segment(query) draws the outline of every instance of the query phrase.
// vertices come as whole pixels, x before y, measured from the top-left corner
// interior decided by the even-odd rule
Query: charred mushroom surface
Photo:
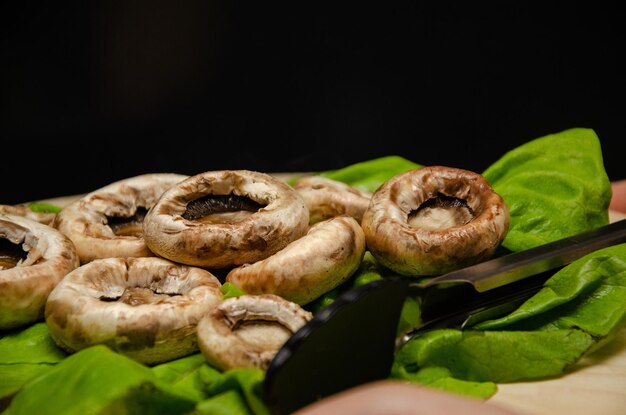
[[[52,227],[24,217],[0,214],[0,330],[14,328],[31,323],[43,318],[46,299],[52,290],[65,275],[79,266],[79,259],[72,242],[64,235]]]
[[[365,192],[342,182],[319,176],[306,176],[297,180],[293,186],[304,199],[309,210],[310,216],[310,225],[340,215],[347,215],[353,217],[360,223],[363,215],[369,204],[372,193]]]
[[[45,308],[45,317],[51,336],[58,346],[69,352],[74,352],[95,344],[103,344],[120,353],[146,364],[154,364],[175,359],[198,351],[196,331],[196,326],[201,317],[222,301],[221,285],[218,279],[208,271],[199,268],[183,266],[161,258],[147,257],[143,258],[115,258],[95,260],[78,268],[67,275],[49,295]]]
[[[492,256],[504,238],[509,227],[509,211],[504,201],[481,175],[467,170],[442,166],[431,166],[405,172],[388,180],[375,192],[361,224],[365,234],[368,249],[381,264],[403,275],[428,276],[447,272],[482,261]]]
[[[365,253],[365,236],[358,222],[352,217],[342,215],[312,225],[306,235],[292,242],[282,250],[271,256],[255,263],[235,268],[228,273],[226,280],[248,293],[253,294],[269,293],[278,295],[290,301],[303,305],[310,302],[341,284],[357,270]]]
[[[273,254],[307,232],[309,215],[304,201],[295,190],[284,182],[268,174],[245,170],[221,170],[205,172],[188,178],[166,191],[146,216],[143,224],[145,241],[151,250],[161,256],[180,263],[211,268],[225,268],[258,261]]]
[[[212,311],[202,318],[198,324],[197,331],[199,347],[203,355],[209,364],[222,370],[244,367],[256,367],[265,370],[276,353],[288,338],[312,318],[312,314],[294,303],[272,294],[255,295],[247,294],[237,297],[226,299]]]
[[[120,180],[87,194],[64,208],[57,215],[52,225],[69,237],[74,242],[82,264],[86,263],[95,259],[117,257],[145,257],[154,255],[145,244],[142,233],[143,229],[142,224],[146,212],[153,206],[164,191],[188,176],[171,173],[151,173]]]

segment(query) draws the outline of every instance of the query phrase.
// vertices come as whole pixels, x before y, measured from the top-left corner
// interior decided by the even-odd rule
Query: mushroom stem
[[[199,347],[207,362],[213,366],[223,370],[242,367],[256,367],[265,370],[276,353],[288,338],[312,318],[312,314],[296,304],[276,295],[269,294],[253,295],[248,294],[227,299],[199,321],[197,329]]]

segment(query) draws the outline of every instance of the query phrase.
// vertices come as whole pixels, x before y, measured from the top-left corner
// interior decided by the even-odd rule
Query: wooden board
[[[498,392],[487,402],[514,410],[521,415],[590,415],[594,414],[609,415],[626,415],[626,328],[611,341],[579,362],[565,374],[553,379],[529,382],[523,382],[498,385]]]
[[[626,327],[613,339],[605,345],[579,362],[562,376],[551,379],[529,382],[520,382],[498,385],[498,393],[488,400],[488,404],[504,407],[515,411],[521,415],[589,415],[593,414],[610,415],[626,415]],[[62,207],[80,197],[75,195],[44,200]],[[618,212],[610,212],[611,221],[626,219],[626,215]]]

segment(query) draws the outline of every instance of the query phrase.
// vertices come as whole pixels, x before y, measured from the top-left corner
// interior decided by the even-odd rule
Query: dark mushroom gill
[[[14,268],[20,260],[25,260],[27,257],[27,252],[24,251],[19,244],[13,243],[7,239],[3,238],[0,238],[0,270]]]
[[[185,211],[182,215],[183,219],[209,223],[222,222],[233,222],[242,219],[266,206],[256,202],[247,197],[230,194],[228,195],[208,195],[191,201],[187,206]]]
[[[107,217],[107,223],[116,236],[129,236],[142,237],[143,231],[142,224],[147,213],[147,209],[143,207],[138,207],[134,215],[129,217]]]
[[[116,302],[118,301],[132,306],[136,306],[146,304],[158,304],[167,299],[174,296],[180,296],[180,293],[159,293],[149,288],[143,287],[130,287],[125,289],[121,296],[101,296],[98,300],[106,302]]]

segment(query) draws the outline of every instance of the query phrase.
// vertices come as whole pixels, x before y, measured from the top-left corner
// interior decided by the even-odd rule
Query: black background
[[[1,106],[0,203],[13,203],[86,192],[122,178],[149,172],[171,172],[193,174],[208,170],[241,168],[271,172],[325,170],[388,154],[398,154],[419,163],[450,165],[480,172],[508,150],[537,137],[575,127],[593,128],[600,138],[610,179],[626,178],[626,169],[621,152],[624,119],[623,15],[615,8],[559,2],[538,2],[535,7],[523,2],[380,2],[345,5],[299,2],[99,1],[76,4],[56,2],[4,2],[1,11]]]

